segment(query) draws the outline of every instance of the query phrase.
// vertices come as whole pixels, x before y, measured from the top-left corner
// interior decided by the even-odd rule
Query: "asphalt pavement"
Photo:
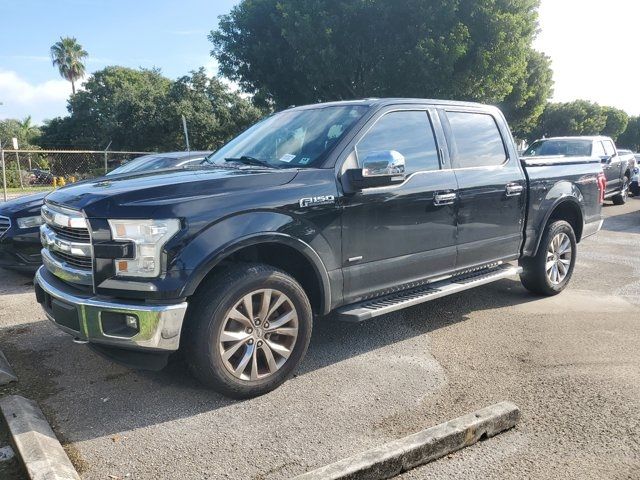
[[[241,402],[229,400],[200,386],[177,361],[160,373],[133,371],[100,358],[46,321],[34,297],[30,278],[0,270],[0,345],[21,380],[0,389],[0,394],[17,393],[38,401],[83,479],[221,478],[262,480],[288,478],[502,400],[514,401],[522,410],[522,421],[515,429],[403,475],[406,479],[517,478],[640,478],[640,330],[640,199],[631,199],[626,206],[606,206],[604,231],[580,244],[576,269],[570,287],[558,297],[543,298],[530,295],[517,280],[505,280],[354,326],[327,319],[316,322],[309,352],[297,376],[269,395]]]

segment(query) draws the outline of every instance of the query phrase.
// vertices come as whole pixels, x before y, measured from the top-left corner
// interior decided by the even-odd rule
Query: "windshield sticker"
[[[302,157],[299,162],[301,165],[305,165],[309,163],[310,162],[310,158],[308,157]]]
[[[281,157],[280,157],[279,161],[287,163],[289,163],[297,156],[290,154],[286,154]]]

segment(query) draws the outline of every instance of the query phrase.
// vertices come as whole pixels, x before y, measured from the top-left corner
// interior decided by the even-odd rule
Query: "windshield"
[[[533,143],[523,154],[524,157],[543,156],[591,156],[592,150],[592,144],[591,140],[572,139],[559,139],[553,140],[539,140]]]
[[[257,164],[278,168],[309,167],[318,163],[323,157],[364,114],[369,108],[361,105],[336,106],[298,110],[288,110],[269,117],[256,124],[224,146],[206,160],[212,163],[223,164],[229,161]]]
[[[202,155],[190,159],[185,157],[166,157],[154,155],[146,155],[132,160],[108,173],[107,175],[111,175],[135,172],[146,171],[179,167],[201,163],[203,159]]]

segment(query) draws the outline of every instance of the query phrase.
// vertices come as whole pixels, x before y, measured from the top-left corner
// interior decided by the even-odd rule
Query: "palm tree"
[[[39,128],[32,123],[32,116],[27,116],[21,121],[19,121],[19,135],[23,142],[29,144],[34,137],[38,136],[40,132]]]
[[[61,37],[59,42],[55,43],[50,50],[53,66],[57,66],[61,76],[71,82],[73,95],[76,93],[75,85],[75,81],[83,77],[85,73],[85,66],[82,60],[89,55],[74,37]]]

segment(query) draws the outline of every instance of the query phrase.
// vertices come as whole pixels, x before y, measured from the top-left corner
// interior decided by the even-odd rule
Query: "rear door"
[[[622,162],[621,158],[617,153],[613,142],[609,140],[603,140],[602,143],[605,151],[605,155],[610,158],[609,162],[603,163],[603,170],[607,181],[606,190],[607,193],[615,192],[621,188],[622,168]]]
[[[457,234],[457,268],[468,268],[498,261],[508,261],[518,258],[523,238],[523,231],[526,202],[526,179],[506,124],[497,110],[493,111],[453,108],[441,112],[449,146],[452,165],[458,185]]]
[[[448,273],[454,268],[456,256],[455,192],[457,187],[455,177],[449,166],[443,135],[436,112],[425,107],[402,107],[402,109],[388,108],[373,119],[355,141],[355,153],[358,163],[370,152],[394,150],[404,156],[406,161],[405,182],[388,187],[366,188],[351,195],[345,195],[341,200],[343,207],[343,255],[344,299],[346,303],[354,302],[375,292],[381,292],[415,281]]]

